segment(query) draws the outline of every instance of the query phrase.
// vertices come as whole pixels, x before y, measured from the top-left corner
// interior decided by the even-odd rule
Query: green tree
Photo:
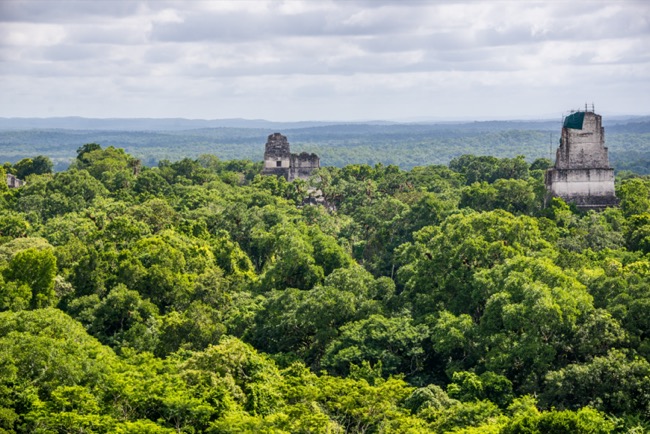
[[[516,217],[502,210],[491,211],[493,212],[458,214],[448,217],[440,226],[424,228],[414,235],[414,242],[401,246],[398,255],[398,260],[402,265],[398,272],[398,280],[404,287],[401,297],[404,302],[412,306],[416,315],[426,314],[434,310],[446,309],[455,314],[467,313],[477,318],[482,313],[481,306],[471,299],[474,285],[472,275],[483,268],[490,268],[503,262],[508,258],[550,248],[549,244],[543,240],[536,219],[524,216]]]
[[[625,216],[629,217],[636,214],[646,213],[650,212],[650,187],[648,186],[648,182],[638,178],[633,178],[624,181],[618,189],[617,194],[620,198],[621,202],[621,208]]]
[[[115,348],[119,348],[123,346],[129,346],[141,350],[147,350],[151,351],[156,347],[158,336],[158,310],[154,304],[147,300],[143,300],[136,291],[130,290],[125,286],[121,284],[111,290],[108,294],[94,309],[89,331],[102,342]]]
[[[77,159],[82,162],[84,163],[88,162],[85,159],[86,154],[94,151],[98,151],[102,149],[100,144],[95,143],[88,143],[77,149]]]
[[[56,299],[56,294],[54,290],[54,279],[57,271],[56,258],[50,249],[38,250],[40,249],[31,248],[19,252],[13,257],[8,266],[3,273],[6,280],[15,282],[19,285],[25,284],[30,288],[32,293],[31,300],[29,304],[30,308],[35,309],[48,306],[53,305]]]
[[[514,158],[504,158],[500,159],[490,156],[478,156],[466,154],[459,157],[453,158],[448,165],[450,169],[465,176],[466,185],[470,185],[477,182],[485,182],[492,183],[498,179],[526,179],[529,175],[529,166],[524,157],[520,155]]]
[[[646,253],[650,253],[650,212],[643,212],[643,213],[632,215],[629,219],[629,226],[625,234],[626,243],[629,249],[636,250]]]
[[[314,256],[314,249],[305,236],[297,231],[288,228],[276,226],[271,234],[275,238],[273,254],[274,257],[267,267],[261,279],[262,288],[267,291],[275,289],[295,288],[302,289],[309,289],[322,281],[324,277],[323,267],[317,265]]]
[[[544,170],[548,169],[553,166],[553,162],[550,159],[546,158],[537,158],[531,164],[529,168],[530,171],[537,170]]]
[[[5,239],[7,242],[17,238],[26,237],[31,228],[31,224],[25,219],[23,215],[16,213],[9,213],[0,215],[0,239]]]
[[[24,179],[28,176],[34,174],[40,175],[52,173],[53,164],[49,157],[41,155],[33,158],[26,158],[21,160],[14,165],[15,175],[20,179]]]
[[[185,368],[195,370],[211,372],[222,378],[230,378],[234,380],[234,386],[240,390],[239,398],[245,410],[253,414],[268,414],[280,408],[285,404],[281,393],[283,381],[279,371],[273,362],[263,355],[258,353],[251,346],[231,337],[224,337],[218,345],[211,346],[202,352],[196,353],[186,362]]]
[[[134,192],[145,195],[158,196],[164,196],[170,194],[171,188],[166,179],[160,175],[159,170],[155,169],[144,170],[138,176],[133,188]]]
[[[32,297],[32,290],[27,284],[19,282],[5,282],[0,274],[0,311],[11,310],[15,311],[27,308],[30,304]]]
[[[4,167],[0,167],[0,180],[3,182],[0,182],[0,197],[2,197],[2,193],[3,194],[9,191],[9,189],[8,185],[6,181],[7,179],[7,171]]]
[[[52,172],[53,164],[49,157],[40,155],[33,158],[32,163],[32,173],[39,174],[46,174]]]
[[[411,375],[422,369],[425,353],[422,347],[422,343],[428,333],[426,326],[420,325],[413,325],[411,319],[405,316],[390,318],[379,315],[371,315],[369,318],[350,323],[342,327],[340,337],[331,343],[328,347],[322,361],[323,366],[338,374],[345,374],[349,371],[351,363],[360,365],[364,360],[373,364],[380,363],[385,374],[395,374],[399,372]]]
[[[512,384],[506,377],[494,373],[490,371],[486,371],[479,376],[471,372],[463,371],[453,372],[452,379],[452,383],[447,386],[447,392],[450,398],[465,402],[480,401],[486,399],[504,409],[508,407],[512,402],[514,397]]]
[[[537,389],[547,371],[555,366],[560,355],[566,354],[569,343],[581,323],[587,320],[589,312],[593,310],[592,299],[584,286],[549,260],[519,257],[508,260],[503,264],[482,272],[476,276],[478,281],[476,297],[486,299],[478,330],[483,336],[483,345],[487,350],[484,356],[486,368],[500,374],[504,374],[518,386],[530,393]]]
[[[630,414],[646,414],[650,408],[650,363],[645,359],[637,356],[629,355],[620,350],[611,350],[607,355],[596,357],[589,363],[581,364],[572,364],[562,369],[550,372],[546,375],[544,392],[541,399],[544,406],[554,406],[560,409],[577,409],[584,406],[592,406],[596,409],[617,415]]]
[[[166,356],[180,349],[203,350],[209,346],[218,344],[221,336],[225,334],[226,328],[221,321],[221,315],[219,311],[200,301],[194,301],[181,313],[177,311],[170,312],[161,319],[160,334],[160,341],[156,353],[162,356]]]

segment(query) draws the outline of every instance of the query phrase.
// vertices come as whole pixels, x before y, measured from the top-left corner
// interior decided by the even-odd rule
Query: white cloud
[[[577,97],[571,106],[582,103],[585,97],[614,112],[649,113],[650,102],[641,96],[650,93],[650,6],[641,1],[599,2],[535,2],[491,1],[473,2],[279,0],[256,1],[70,1],[3,0],[0,4],[0,91],[10,104],[2,104],[0,116],[46,116],[50,115],[117,116],[258,117],[276,120],[391,118],[435,116],[455,117],[545,113],[567,109],[562,105]]]

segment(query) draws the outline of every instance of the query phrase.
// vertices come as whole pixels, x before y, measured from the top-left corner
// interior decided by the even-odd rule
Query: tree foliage
[[[650,207],[647,178],[626,176],[617,184],[622,207],[598,212],[582,212],[556,198],[544,209],[542,174],[549,161],[463,155],[447,166],[417,167],[407,172],[385,164],[322,168],[309,182],[260,176],[258,162],[222,160],[212,155],[161,162],[150,169],[121,149],[90,143],[79,148],[77,158],[68,170],[52,174],[39,156],[5,168],[31,170],[24,188],[0,191],[0,432],[177,433],[364,433],[583,433],[640,432],[650,426],[650,320]],[[324,206],[302,203],[314,188],[322,194]]]

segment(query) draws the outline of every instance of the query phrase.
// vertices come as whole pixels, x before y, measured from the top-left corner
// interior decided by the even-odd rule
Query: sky
[[[205,119],[240,118],[280,121],[441,120],[554,118],[592,102],[601,115],[650,115],[650,1],[507,1],[313,0],[113,1],[0,0],[0,117],[39,117],[78,116],[99,118],[174,117]]]

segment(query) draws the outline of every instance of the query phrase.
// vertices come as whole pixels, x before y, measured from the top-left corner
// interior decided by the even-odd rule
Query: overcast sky
[[[61,116],[108,117],[260,118],[278,121],[307,120],[346,120],[481,119],[553,117],[593,101],[601,114],[650,114],[650,1],[448,1],[316,0],[114,1],[0,0],[0,117],[38,117]]]

